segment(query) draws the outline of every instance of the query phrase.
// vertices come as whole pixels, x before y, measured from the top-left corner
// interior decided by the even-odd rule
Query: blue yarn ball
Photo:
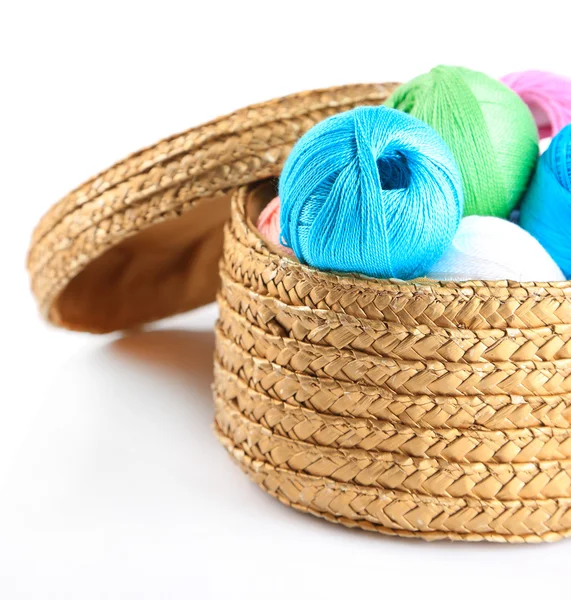
[[[531,183],[520,208],[520,225],[535,237],[548,252],[561,269],[567,279],[571,278],[571,125],[566,125],[553,139],[547,150],[541,156]]]
[[[360,107],[325,119],[305,134],[294,147],[285,164],[279,183],[281,207],[280,226],[283,243],[291,248],[300,261],[322,270],[358,273],[373,277],[408,279],[424,275],[449,246],[458,228],[463,209],[463,198],[460,173],[455,161],[443,139],[427,124],[403,112],[385,107]]]

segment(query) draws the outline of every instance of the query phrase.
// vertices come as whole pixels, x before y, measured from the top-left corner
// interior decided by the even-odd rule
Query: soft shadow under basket
[[[556,540],[571,534],[571,283],[557,283],[386,281],[337,276],[304,266],[262,240],[253,224],[262,208],[276,194],[276,178],[294,142],[317,121],[355,106],[381,104],[397,85],[358,85],[308,92],[250,107],[168,139],[128,157],[73,191],[46,214],[34,233],[28,260],[32,286],[43,315],[56,326],[101,333],[135,326],[209,303],[218,292],[220,315],[216,328],[215,383],[216,433],[232,457],[258,486],[288,505],[344,525],[404,536],[514,542]]]

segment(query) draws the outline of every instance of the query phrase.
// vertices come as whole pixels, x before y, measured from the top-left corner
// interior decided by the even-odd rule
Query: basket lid
[[[77,188],[50,209],[34,231],[28,257],[28,267],[33,291],[43,315],[53,324],[70,329],[102,333],[132,327],[206,304],[214,300],[219,281],[218,263],[222,250],[223,225],[229,216],[231,191],[236,187],[279,175],[284,161],[296,140],[317,122],[333,114],[361,105],[375,105],[383,102],[398,84],[361,84],[300,93],[249,107],[163,140],[124,159]]]

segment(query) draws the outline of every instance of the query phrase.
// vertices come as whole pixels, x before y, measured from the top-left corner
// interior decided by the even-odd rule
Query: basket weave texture
[[[41,220],[34,232],[28,258],[32,288],[42,314],[52,323],[66,328],[101,333],[134,326],[185,311],[214,300],[219,281],[216,265],[222,248],[221,234],[223,223],[228,218],[225,196],[238,186],[278,175],[294,143],[312,126],[331,115],[362,105],[380,105],[398,85],[393,83],[350,85],[304,92],[249,107],[163,140],[128,157],[81,185],[52,207]],[[177,225],[179,232],[157,225]]]
[[[323,273],[299,264],[264,242],[253,226],[252,206],[262,204],[263,186],[248,186],[234,194],[231,223],[226,228],[219,297],[220,315],[216,331],[215,397],[217,434],[232,456],[257,484],[289,506],[347,525],[394,534],[426,538],[526,542],[559,539],[571,533],[571,289],[567,282],[552,284],[518,284],[511,282],[475,282],[459,283],[375,281]]]

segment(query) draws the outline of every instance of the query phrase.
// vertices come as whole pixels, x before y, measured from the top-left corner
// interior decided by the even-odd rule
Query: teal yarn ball
[[[535,237],[543,246],[562,270],[567,279],[571,278],[571,125],[566,125],[553,139],[547,150],[541,156],[531,184],[522,202],[520,210],[520,225]]]
[[[279,194],[281,201],[280,226],[282,241],[291,248],[300,261],[320,270],[363,274],[371,277],[409,279],[424,275],[450,244],[458,227],[463,208],[463,195],[459,170],[446,144],[433,129],[421,121],[402,112],[384,107],[361,107],[331,117],[316,125],[299,140],[286,161],[279,183]]]
[[[461,67],[439,66],[397,88],[385,104],[403,111],[422,120],[433,127],[444,139],[458,163],[462,176],[465,202],[464,215],[485,215],[506,218],[518,203],[525,191],[539,155],[538,134],[534,119],[528,107],[518,95],[502,83],[482,73]]]

